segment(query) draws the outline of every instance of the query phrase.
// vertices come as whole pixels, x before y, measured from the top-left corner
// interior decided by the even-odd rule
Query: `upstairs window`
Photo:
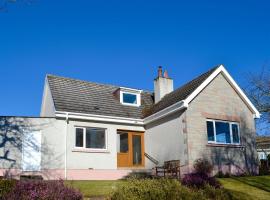
[[[124,105],[135,106],[139,107],[141,104],[141,90],[137,90],[128,88],[120,88],[120,102]]]
[[[240,139],[239,124],[235,122],[231,122],[216,120],[207,120],[206,125],[207,123],[207,129],[208,143],[227,144],[240,144]]]
[[[132,104],[137,104],[137,95],[136,94],[124,93],[123,94],[123,103]]]

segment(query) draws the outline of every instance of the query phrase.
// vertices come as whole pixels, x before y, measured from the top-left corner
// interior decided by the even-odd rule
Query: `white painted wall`
[[[43,117],[55,117],[55,109],[53,100],[51,92],[49,88],[49,85],[47,80],[46,78],[45,82],[43,94],[42,100],[41,111],[40,116]]]
[[[182,166],[186,162],[187,156],[185,153],[186,148],[185,139],[185,135],[183,131],[184,126],[183,123],[184,114],[178,112],[178,113],[174,114],[170,116],[165,119],[155,122],[146,126],[145,139],[145,152],[155,159],[159,161],[159,166],[163,165],[164,161],[173,160],[180,160]],[[149,169],[155,167],[155,164],[146,158],[146,168]]]
[[[63,140],[65,132],[65,120],[57,120],[54,118],[41,118],[19,117],[0,117],[1,126],[0,133],[1,140],[3,145],[0,149],[0,157],[4,157],[7,152],[7,159],[1,159],[0,165],[0,169],[21,169],[22,167],[22,148],[21,148],[24,136],[26,136],[34,132],[41,132],[41,170],[46,169],[64,169],[64,140]],[[35,138],[28,137],[28,142],[31,146],[31,143],[35,144]],[[4,139],[7,142],[3,143]]]
[[[144,131],[144,128],[141,126],[119,125],[120,124],[99,123],[95,122],[79,121],[70,120],[68,126],[67,149],[67,169],[87,169],[91,168],[96,169],[117,169],[117,129],[125,130],[140,131]],[[108,151],[104,152],[86,152],[84,151],[80,152],[76,152],[75,143],[75,127],[79,126],[84,127],[96,127],[105,128],[107,131],[107,137]]]

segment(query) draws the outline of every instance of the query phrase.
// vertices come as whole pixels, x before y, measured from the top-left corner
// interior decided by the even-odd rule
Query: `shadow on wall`
[[[0,169],[4,170],[3,175],[6,178],[13,178],[19,176],[23,174],[34,175],[41,175],[45,178],[51,177],[50,170],[46,170],[42,169],[37,171],[32,171],[22,172],[22,159],[23,149],[28,148],[40,151],[41,159],[40,166],[50,166],[50,162],[60,162],[61,155],[56,155],[48,145],[46,141],[41,141],[41,149],[36,140],[30,133],[37,131],[43,130],[47,126],[53,126],[49,119],[35,118],[11,117],[0,117]],[[25,154],[26,157],[31,158],[31,155]],[[25,137],[28,140],[24,140]],[[42,158],[46,157],[46,159]]]
[[[240,141],[241,145],[237,147],[233,146],[215,147],[209,147],[210,155],[203,155],[204,158],[209,159],[209,157],[215,167],[215,173],[220,172],[224,174],[228,174],[241,175],[245,174],[254,175],[258,175],[258,161],[256,147],[256,135],[255,130],[252,130],[247,124],[247,119],[244,115],[240,115]]]

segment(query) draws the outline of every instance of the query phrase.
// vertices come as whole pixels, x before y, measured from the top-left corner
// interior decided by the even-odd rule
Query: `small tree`
[[[269,126],[270,124],[270,68],[264,67],[259,73],[251,74],[248,77],[248,86],[245,90],[250,99],[261,114],[261,119],[257,121],[259,124],[261,129],[267,129],[267,130],[266,134],[270,134]]]

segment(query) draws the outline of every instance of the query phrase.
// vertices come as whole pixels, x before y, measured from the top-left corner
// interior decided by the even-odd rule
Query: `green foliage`
[[[3,199],[5,195],[7,195],[14,187],[16,183],[16,181],[14,180],[8,180],[0,179],[0,199]]]
[[[223,189],[216,189],[210,186],[206,185],[205,188],[197,190],[198,189],[190,189],[186,187],[181,185],[177,180],[167,179],[143,179],[145,180],[129,179],[126,183],[119,186],[112,194],[109,199],[112,200],[165,200],[163,199],[170,200],[191,200],[195,199],[202,200],[211,199],[224,200],[233,199],[229,192]]]

